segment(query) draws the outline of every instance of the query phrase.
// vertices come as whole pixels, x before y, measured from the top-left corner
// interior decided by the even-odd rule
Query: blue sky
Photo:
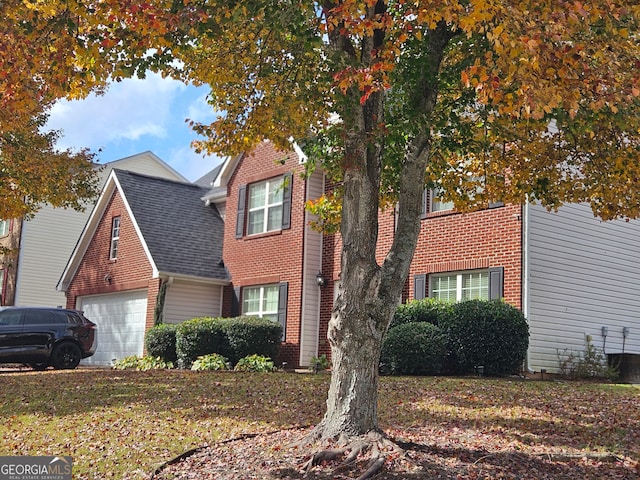
[[[106,93],[100,96],[92,95],[81,101],[61,101],[53,107],[47,127],[63,131],[63,136],[58,143],[58,147],[78,150],[86,146],[96,153],[100,164],[150,150],[188,179],[194,181],[221,163],[221,159],[214,156],[202,157],[190,147],[190,142],[198,137],[185,122],[187,118],[202,122],[211,122],[216,114],[206,102],[207,89],[187,86],[176,80],[162,79],[159,75],[151,74],[145,79],[129,79],[111,85]]]

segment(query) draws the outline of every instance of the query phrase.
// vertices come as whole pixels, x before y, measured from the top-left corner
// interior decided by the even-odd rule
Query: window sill
[[[249,234],[242,237],[242,240],[251,240],[256,239],[273,236],[280,235],[282,234],[282,230],[275,230],[273,231],[265,232],[254,234]]]

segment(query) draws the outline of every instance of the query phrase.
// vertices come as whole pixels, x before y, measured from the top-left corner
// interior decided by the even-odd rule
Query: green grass
[[[0,372],[0,455],[71,455],[74,461],[74,479],[116,478],[141,480],[163,462],[189,449],[240,435],[315,424],[323,415],[329,375],[266,374],[223,372],[159,371],[136,372],[95,369],[81,369],[73,371]],[[503,441],[529,448],[557,447],[619,453],[640,461],[640,388],[589,383],[569,383],[428,377],[382,377],[380,387],[380,425],[392,433],[435,425],[443,429],[472,429],[495,435]]]

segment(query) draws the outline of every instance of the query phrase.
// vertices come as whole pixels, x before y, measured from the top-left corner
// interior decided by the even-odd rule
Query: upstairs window
[[[117,259],[118,249],[119,244],[120,230],[121,220],[120,215],[112,218],[111,238],[109,259],[113,260]]]
[[[290,228],[291,218],[291,191],[292,173],[283,176],[247,185],[243,185],[239,189],[238,209],[236,219],[236,238],[240,238],[245,235],[253,235],[286,229]],[[247,225],[245,230],[245,216]]]
[[[0,220],[0,237],[2,237],[7,236],[10,232],[10,220]]]
[[[454,201],[446,201],[442,199],[444,191],[440,188],[430,190],[430,212],[434,212],[449,211],[454,209]]]

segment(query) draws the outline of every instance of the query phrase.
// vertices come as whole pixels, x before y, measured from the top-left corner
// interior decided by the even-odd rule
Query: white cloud
[[[163,139],[170,133],[169,124],[172,119],[171,105],[176,96],[187,87],[179,81],[163,78],[156,74],[151,74],[145,79],[128,79],[121,82],[112,84],[106,94],[101,96],[93,95],[81,101],[61,101],[52,107],[48,128],[63,130],[63,136],[59,143],[60,147],[77,149],[82,147],[99,148],[106,143],[124,140],[137,140],[146,135]]]

